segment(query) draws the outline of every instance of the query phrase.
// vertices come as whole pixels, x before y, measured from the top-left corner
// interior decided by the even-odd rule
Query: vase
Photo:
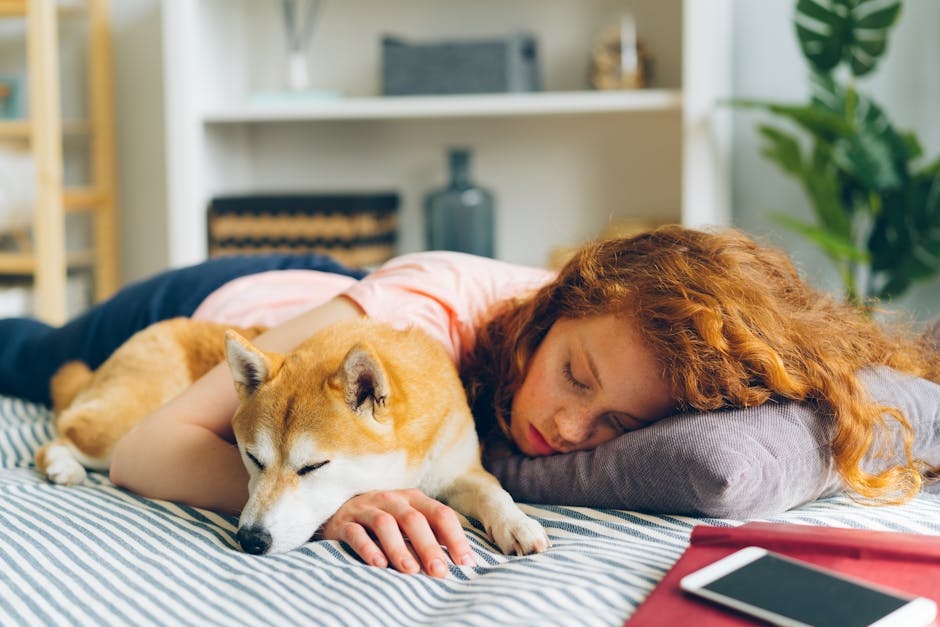
[[[495,202],[493,193],[473,182],[470,171],[471,151],[465,148],[456,148],[449,151],[450,181],[444,188],[430,192],[426,197],[425,208],[427,247],[432,250],[448,250],[490,257],[494,257],[495,221]]]
[[[288,90],[300,92],[308,90],[310,85],[308,61],[308,52],[312,35],[323,0],[282,0],[283,21],[286,47],[285,79]]]

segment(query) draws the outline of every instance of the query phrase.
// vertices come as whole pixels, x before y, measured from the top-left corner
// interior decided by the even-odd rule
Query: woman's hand
[[[346,542],[367,564],[380,567],[392,566],[402,573],[417,573],[420,569],[405,541],[407,537],[424,569],[430,576],[443,577],[449,572],[441,545],[446,548],[456,564],[471,566],[476,563],[457,515],[453,509],[415,489],[368,492],[349,499],[321,528],[322,538]]]

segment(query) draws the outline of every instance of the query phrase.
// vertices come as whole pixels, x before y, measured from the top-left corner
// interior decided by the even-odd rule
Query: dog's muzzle
[[[249,526],[251,527],[240,528],[236,534],[236,540],[245,552],[258,555],[265,554],[270,548],[272,544],[272,538],[270,532],[259,526]]]

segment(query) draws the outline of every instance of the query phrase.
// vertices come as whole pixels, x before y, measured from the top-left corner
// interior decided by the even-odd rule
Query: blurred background
[[[772,212],[809,224],[817,217],[800,181],[762,153],[767,144],[757,128],[770,121],[799,138],[798,128],[761,111],[727,104],[735,98],[802,105],[811,97],[810,69],[795,31],[796,0],[398,0],[297,0],[127,0],[58,2],[3,0],[0,5],[0,214],[0,314],[11,315],[28,310],[53,320],[75,312],[124,282],[213,255],[307,246],[323,249],[355,265],[373,266],[394,253],[440,247],[462,249],[525,264],[556,266],[577,243],[596,236],[631,232],[667,222],[734,225],[790,251],[802,271],[820,288],[843,291],[843,277],[819,240],[801,236]],[[888,30],[887,45],[872,71],[859,77],[839,70],[833,76],[871,98],[898,131],[911,131],[922,149],[918,173],[940,156],[940,40],[940,4],[934,0],[904,0]],[[940,293],[928,237],[913,282],[889,302],[924,319],[940,313]],[[26,98],[56,64],[60,120],[58,156],[52,141],[19,122],[43,114]],[[55,193],[22,188],[59,158],[64,188]],[[30,44],[54,37],[58,62],[40,70]],[[48,32],[28,13],[50,2],[55,30]],[[922,205],[934,207],[933,189],[925,182]],[[54,213],[27,210],[46,197]],[[39,278],[42,255],[48,276],[65,275],[64,282]],[[876,0],[870,15],[893,3]]]

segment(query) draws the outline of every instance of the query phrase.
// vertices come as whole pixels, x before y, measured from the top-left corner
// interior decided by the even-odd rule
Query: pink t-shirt
[[[239,326],[262,325],[273,326],[342,294],[357,304],[369,317],[387,322],[398,328],[416,325],[441,342],[455,361],[475,344],[476,329],[486,320],[495,303],[522,295],[543,285],[555,276],[550,271],[454,252],[433,251],[409,254],[397,257],[360,281],[345,276],[309,270],[274,271],[250,275],[230,281],[208,296],[193,314],[193,318],[213,320]]]
[[[208,295],[192,315],[193,319],[210,320],[236,326],[275,326],[331,299],[356,283],[356,279],[342,275],[312,270],[277,270],[248,275],[229,281]]]

